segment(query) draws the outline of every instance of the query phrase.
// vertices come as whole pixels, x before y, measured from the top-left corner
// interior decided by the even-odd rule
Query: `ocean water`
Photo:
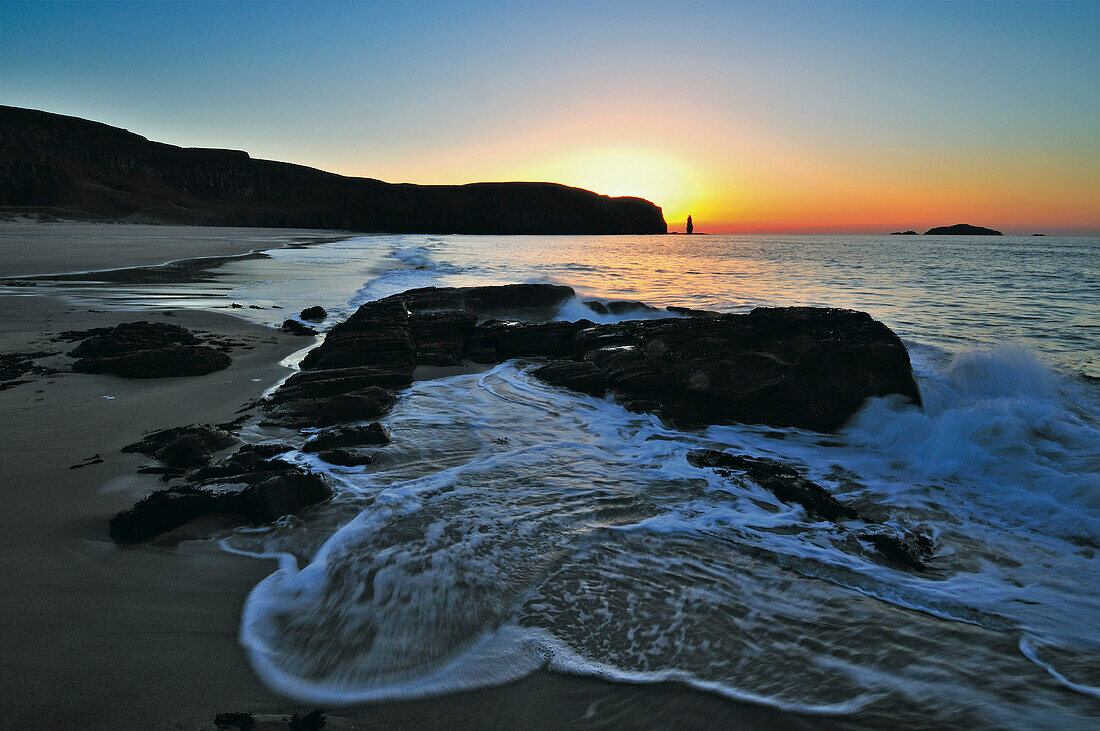
[[[295,450],[286,457],[331,475],[338,497],[315,512],[230,536],[226,550],[280,557],[280,568],[251,591],[239,635],[257,672],[272,688],[303,701],[329,705],[422,696],[506,682],[541,668],[634,683],[674,680],[735,699],[883,725],[941,725],[1095,727],[1100,715],[1100,239],[1044,237],[753,236],[559,237],[370,236],[225,263],[191,285],[64,282],[53,285],[66,296],[110,306],[227,307],[229,302],[284,308],[232,312],[270,324],[307,305],[323,304],[335,322],[366,301],[416,287],[540,281],[569,284],[580,294],[558,317],[604,321],[579,305],[582,298],[623,299],[737,312],[764,305],[817,305],[863,309],[895,330],[909,347],[924,404],[920,409],[895,398],[873,399],[837,434],[736,424],[684,432],[605,400],[555,389],[532,378],[518,360],[477,373],[416,382],[384,420],[394,437],[372,466],[342,469]],[[886,563],[859,537],[867,528],[818,521],[749,482],[730,481],[687,463],[688,451],[711,448],[783,460],[871,518],[876,532],[930,535],[935,550],[927,573],[906,572]]]

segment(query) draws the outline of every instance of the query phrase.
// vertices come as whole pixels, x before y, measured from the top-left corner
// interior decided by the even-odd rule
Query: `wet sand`
[[[343,232],[296,229],[228,228],[113,224],[0,222],[0,277],[19,277],[156,265],[171,261],[204,257],[233,257],[247,254],[254,250],[338,240],[350,235]]]
[[[237,340],[231,368],[202,377],[138,380],[70,373],[42,376],[0,392],[0,489],[5,507],[0,520],[0,728],[212,728],[216,712],[251,711],[278,721],[293,711],[310,711],[268,691],[254,674],[236,639],[241,608],[249,590],[275,568],[274,563],[224,553],[213,540],[187,541],[173,547],[117,547],[107,536],[107,518],[160,485],[155,476],[134,473],[147,459],[118,450],[151,430],[193,423],[216,423],[233,419],[239,409],[289,373],[278,361],[310,342],[226,315],[208,312],[91,312],[46,295],[31,295],[23,289],[20,296],[0,292],[0,352],[55,351],[60,354],[38,360],[41,365],[64,367],[69,343],[52,341],[60,331],[106,326],[140,319],[165,321]],[[628,685],[538,673],[510,685],[435,698],[329,711],[329,728],[698,727],[818,727],[819,723],[671,685]],[[178,243],[142,252],[133,242],[115,247],[101,261],[68,257],[59,238],[53,255],[61,260],[38,259],[37,270],[70,271],[77,259],[84,268],[146,264],[177,258],[179,242],[193,241],[209,229],[183,230],[152,226]],[[17,257],[5,256],[1,273],[20,271]],[[103,227],[90,226],[89,236],[111,236]],[[97,454],[103,462],[70,469]],[[299,235],[282,231],[273,241]],[[233,253],[215,250],[212,244],[204,255]]]

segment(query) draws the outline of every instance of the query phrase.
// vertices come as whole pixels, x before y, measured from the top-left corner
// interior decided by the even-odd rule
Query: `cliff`
[[[640,234],[668,232],[661,209],[647,200],[630,197],[613,198],[559,184],[529,182],[477,183],[457,186],[390,184],[375,179],[346,177],[299,165],[256,159],[241,151],[181,147],[155,142],[125,130],[83,119],[0,105],[0,213],[44,213],[62,218],[209,225],[347,229],[366,232],[505,234]]]

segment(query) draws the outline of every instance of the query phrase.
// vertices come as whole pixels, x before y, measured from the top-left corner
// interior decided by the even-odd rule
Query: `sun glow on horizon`
[[[608,196],[633,196],[647,199],[662,207],[665,219],[670,225],[681,224],[692,211],[695,203],[706,194],[705,176],[686,160],[671,153],[649,149],[639,146],[600,146],[581,149],[555,157],[538,168],[536,177],[591,190]]]

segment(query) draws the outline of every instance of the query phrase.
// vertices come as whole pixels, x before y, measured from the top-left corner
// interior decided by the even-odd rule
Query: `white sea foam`
[[[999,694],[1035,681],[1004,657],[976,642],[972,632],[1026,632],[1072,656],[1100,652],[1100,638],[1079,628],[1100,625],[1100,605],[1080,588],[1097,577],[1093,559],[1073,551],[1096,520],[1094,496],[1081,486],[1091,463],[1079,455],[1096,423],[1071,412],[1072,383],[1042,368],[1031,356],[1014,350],[969,354],[924,379],[921,392],[937,394],[923,411],[888,399],[873,401],[837,439],[803,431],[731,426],[684,433],[604,400],[552,389],[507,363],[485,374],[416,384],[406,393],[390,421],[396,437],[380,470],[338,473],[350,492],[368,502],[356,518],[334,533],[301,572],[286,565],[252,592],[240,636],[261,676],[278,691],[311,702],[340,703],[434,694],[509,681],[540,667],[630,682],[676,680],[736,698],[804,712],[845,713],[890,702],[926,682],[931,662],[1004,668],[1014,680],[1004,689],[978,676],[941,693],[947,708],[966,707],[1007,724],[1030,713]],[[751,483],[736,483],[686,463],[687,450],[706,446],[779,458],[794,464],[890,529],[918,529],[936,537],[936,575],[925,577],[886,566],[845,537],[856,529],[807,520],[804,513]],[[866,656],[848,657],[847,633],[869,623],[906,658],[908,672]],[[792,651],[765,659],[755,638],[763,632],[778,641],[807,632],[816,637],[813,652]],[[907,643],[922,616],[959,620],[961,629]],[[1038,664],[1066,688],[1089,687],[1049,662]],[[884,613],[849,596],[872,597],[909,614]],[[1009,424],[986,431],[969,425],[998,415]],[[811,578],[792,596],[789,571]],[[1011,446],[1023,437],[1036,442],[1026,449]],[[383,646],[362,640],[385,636]]]
[[[869,714],[895,723],[1078,724],[1094,710],[1100,647],[1100,579],[1095,556],[1100,546],[1100,418],[1096,386],[1066,373],[1096,368],[1087,358],[1058,356],[1059,370],[1023,346],[972,347],[991,325],[1011,334],[1030,318],[990,320],[949,332],[942,323],[979,321],[986,313],[979,275],[959,278],[949,299],[905,308],[906,285],[871,298],[904,337],[913,355],[924,405],[919,409],[896,398],[874,399],[838,434],[732,425],[685,433],[607,401],[554,389],[524,374],[525,363],[504,364],[487,373],[413,384],[386,422],[395,437],[371,467],[333,468],[313,454],[291,453],[288,458],[332,475],[339,497],[307,518],[233,537],[231,549],[281,556],[281,570],[252,591],[240,636],[262,678],[278,690],[303,701],[339,703],[420,696],[507,682],[541,667],[625,682],[674,680],[739,699],[804,712]],[[416,287],[528,281],[574,282],[581,293],[560,310],[558,319],[604,322],[671,315],[665,311],[598,316],[582,300],[634,299],[707,308],[767,303],[732,290],[743,270],[755,277],[772,276],[755,262],[724,265],[676,263],[647,274],[652,290],[635,289],[637,271],[589,265],[573,251],[565,265],[530,264],[539,257],[505,259],[498,250],[528,251],[523,241],[478,248],[461,237],[391,237],[381,265],[349,306]],[[690,466],[686,453],[701,446],[772,458],[791,464],[865,516],[840,525],[813,519],[760,486]],[[898,570],[859,537],[866,533],[929,535],[934,544],[927,574]],[[775,294],[777,304],[860,305],[873,280],[814,294],[807,279],[795,300]],[[688,278],[701,278],[718,294],[681,299]],[[834,257],[835,250],[799,250],[799,257]]]

